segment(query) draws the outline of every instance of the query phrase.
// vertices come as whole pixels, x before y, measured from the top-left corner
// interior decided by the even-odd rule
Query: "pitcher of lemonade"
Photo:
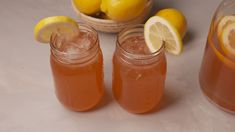
[[[209,32],[208,38],[203,59],[199,77],[201,88],[206,97],[212,102],[224,110],[231,113],[235,114],[235,0],[223,0],[219,6],[213,18]]]

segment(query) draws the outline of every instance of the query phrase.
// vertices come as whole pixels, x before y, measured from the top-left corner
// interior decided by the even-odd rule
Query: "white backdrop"
[[[93,111],[82,113],[72,112],[64,108],[60,105],[55,97],[53,83],[49,63],[49,45],[45,45],[35,42],[33,35],[33,26],[43,17],[55,15],[66,15],[77,18],[71,7],[69,0],[1,0],[0,5],[0,132],[79,132],[144,132],[148,131],[163,132],[235,132],[235,117],[220,110],[210,104],[202,94],[199,87],[198,78],[198,74],[200,66],[211,18],[216,8],[221,0],[156,0],[154,10],[154,12],[165,7],[173,7],[183,11],[188,21],[189,30],[185,40],[185,48],[183,54],[179,56],[174,56],[167,54],[168,68],[164,104],[160,110],[153,113],[142,115],[131,114],[122,109],[113,99],[111,92],[112,56],[115,46],[116,34],[111,34],[99,33],[101,45],[104,54],[105,74],[105,82],[107,94],[106,100],[103,105]]]

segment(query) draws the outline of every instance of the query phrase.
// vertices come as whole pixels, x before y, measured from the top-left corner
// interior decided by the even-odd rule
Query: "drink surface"
[[[235,59],[223,52],[221,48],[222,43],[218,40],[220,36],[217,36],[217,31],[216,33],[217,27],[215,31],[211,29],[208,36],[208,39],[206,47],[202,64],[199,78],[201,87],[205,95],[213,102],[223,109],[230,112],[235,113],[235,63]],[[234,38],[235,36],[231,36]]]
[[[149,111],[158,106],[163,95],[165,77],[166,73],[166,63],[165,56],[164,52],[159,53],[155,61],[150,63],[145,60],[138,60],[140,65],[132,63],[132,60],[126,60],[122,58],[120,53],[116,51],[113,58],[113,89],[114,97],[122,107],[130,112],[135,113],[144,113]],[[136,37],[131,37],[127,39],[122,43],[121,42],[121,47],[126,51],[135,55],[151,55],[151,53],[148,49],[145,43],[143,36],[134,36]]]
[[[50,61],[51,63],[51,67],[55,83],[57,97],[62,104],[66,107],[72,110],[77,111],[83,111],[88,110],[96,106],[101,99],[104,93],[103,84],[103,59],[101,51],[98,47],[97,53],[91,52],[89,51],[98,43],[95,38],[88,32],[81,31],[79,35],[72,38],[74,39],[65,40],[67,39],[58,40],[57,49],[64,53],[56,55],[51,52],[51,57]],[[87,54],[89,56],[83,56]],[[66,63],[62,62],[66,60]]]
[[[150,55],[151,53],[146,44],[145,43],[144,37],[142,36],[134,36],[136,37],[131,37],[123,42],[121,45],[121,47],[127,51],[129,53],[139,55]]]

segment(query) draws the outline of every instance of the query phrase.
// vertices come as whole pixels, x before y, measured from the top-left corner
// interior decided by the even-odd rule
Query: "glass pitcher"
[[[235,0],[223,0],[219,6],[212,20],[211,26],[209,32],[207,42],[203,59],[199,76],[199,80],[201,88],[204,94],[212,103],[226,111],[235,114]]]

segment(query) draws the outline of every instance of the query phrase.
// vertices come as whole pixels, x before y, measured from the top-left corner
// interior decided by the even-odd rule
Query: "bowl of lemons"
[[[71,0],[72,6],[75,11],[80,19],[84,22],[90,25],[96,29],[96,30],[109,33],[115,33],[120,31],[124,28],[130,25],[137,24],[139,24],[143,22],[148,18],[152,8],[153,4],[153,0],[94,0],[87,2],[89,1],[81,0]]]

